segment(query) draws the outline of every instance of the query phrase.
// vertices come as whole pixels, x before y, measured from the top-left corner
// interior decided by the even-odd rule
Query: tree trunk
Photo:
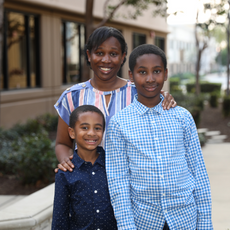
[[[200,93],[200,89],[199,78],[200,64],[202,51],[198,46],[197,49],[197,56],[196,71],[196,78],[195,89],[196,95],[199,95]]]
[[[0,74],[2,77],[2,53],[3,37],[3,24],[4,8],[3,6],[4,0],[0,0]],[[0,91],[3,87],[2,84],[2,80],[0,76]]]
[[[94,0],[86,0],[85,13],[85,33],[86,43],[90,35],[93,31],[94,30],[93,21],[93,10]],[[82,74],[81,81],[88,81],[86,80],[90,79],[90,69],[88,65],[87,67],[87,63],[85,59],[84,61]]]

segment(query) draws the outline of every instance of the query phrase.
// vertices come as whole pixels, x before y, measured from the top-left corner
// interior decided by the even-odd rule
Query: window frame
[[[40,62],[40,15],[36,14],[8,8],[4,8],[3,23],[3,32],[2,61],[2,70],[3,84],[1,89],[0,90],[5,90],[5,91],[30,89],[39,88],[41,87],[41,83]],[[9,83],[8,62],[7,37],[8,30],[8,26],[7,13],[11,13],[10,12],[22,14],[24,16],[25,20],[25,26],[26,48],[26,87],[9,89]],[[29,19],[30,15],[34,17],[35,49],[35,60],[36,68],[35,75],[36,73],[35,87],[31,87],[31,60],[30,53],[31,49],[30,36],[30,32]]]

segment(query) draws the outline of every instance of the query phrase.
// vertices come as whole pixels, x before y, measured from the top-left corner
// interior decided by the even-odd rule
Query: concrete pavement
[[[230,143],[223,143],[219,144],[206,144],[202,149],[206,167],[209,177],[211,186],[212,202],[212,218],[213,222],[214,230],[230,230]]]

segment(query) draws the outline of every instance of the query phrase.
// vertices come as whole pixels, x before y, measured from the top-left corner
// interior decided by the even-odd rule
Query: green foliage
[[[226,48],[222,50],[218,53],[218,54],[216,58],[216,62],[221,62],[219,64],[223,65],[224,66],[228,65],[227,64],[227,49]]]
[[[218,93],[214,92],[210,94],[209,103],[212,108],[217,108],[218,106],[218,100],[219,96]]]
[[[193,117],[197,127],[198,127],[200,120],[200,114],[204,107],[204,95],[197,96],[193,94],[185,94],[187,95],[182,94],[178,93],[180,94],[173,94],[173,96],[179,106],[181,106],[185,108],[191,113]]]
[[[215,92],[219,94],[220,96],[221,90],[221,83],[212,83],[206,82],[202,82],[201,81],[200,86],[201,93],[211,93]],[[195,83],[187,83],[186,86],[187,92],[190,93],[194,93],[195,91]]]
[[[53,169],[56,167],[57,161],[54,150],[54,143],[50,140],[48,135],[48,131],[55,131],[57,126],[57,116],[50,115],[46,114],[37,118],[33,120],[28,120],[27,124],[18,124],[8,130],[0,129],[0,164],[1,172],[7,174],[15,174],[21,179],[23,183],[28,184],[34,184],[40,180],[44,182],[48,182],[52,180],[54,175]]]
[[[222,109],[222,110],[224,117],[226,117],[230,116],[230,96],[225,96],[223,100]]]

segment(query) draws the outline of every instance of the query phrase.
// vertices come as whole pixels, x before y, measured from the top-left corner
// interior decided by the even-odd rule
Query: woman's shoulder
[[[72,86],[66,89],[63,93],[65,93],[65,94],[69,92],[80,91],[78,90],[86,89],[90,87],[90,81],[88,80],[89,81],[79,83]]]

